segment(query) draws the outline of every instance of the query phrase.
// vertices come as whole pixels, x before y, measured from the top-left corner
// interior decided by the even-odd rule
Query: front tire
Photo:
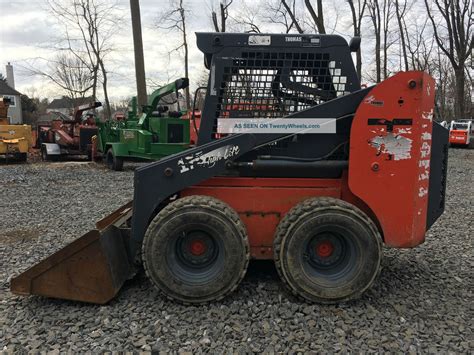
[[[27,153],[17,153],[16,156],[16,160],[19,162],[27,162]]]
[[[41,150],[41,157],[42,161],[50,161],[51,159],[50,155],[47,152],[46,148],[44,147],[42,147]]]
[[[322,198],[311,198],[295,206],[283,219],[278,226],[274,242],[274,257],[277,270],[281,278],[292,293],[309,301],[323,303],[333,303],[347,301],[358,297],[371,286],[379,272],[382,256],[382,246],[381,237],[375,225],[364,213],[354,206],[341,200],[326,197]]]
[[[229,206],[216,198],[205,196],[192,196],[179,199],[171,203],[158,213],[149,226],[145,235],[142,248],[143,266],[148,277],[163,295],[174,300],[187,304],[196,304],[221,299],[235,290],[245,275],[249,260],[249,245],[245,228],[237,213]]]
[[[109,148],[106,155],[106,161],[107,167],[111,170],[118,171],[122,171],[123,169],[123,159],[115,155],[112,148]]]

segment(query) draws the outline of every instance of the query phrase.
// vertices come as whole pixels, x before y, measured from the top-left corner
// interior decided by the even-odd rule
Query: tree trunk
[[[181,0],[180,3],[182,24],[183,32],[182,30],[183,36],[184,56],[185,56],[184,60],[185,68],[185,77],[189,79],[188,58],[188,48],[186,32],[186,26],[185,15],[182,2]],[[189,89],[189,85],[185,90],[186,108],[189,111],[191,108],[191,101]]]
[[[326,34],[326,32],[324,24],[323,9],[322,0],[317,0],[318,12],[318,14],[315,12],[310,0],[304,0],[305,4],[320,34]]]
[[[359,19],[357,19],[357,15],[353,0],[348,0],[349,5],[351,10],[353,24],[353,28],[354,36],[360,36],[361,19],[363,15],[365,8],[366,4],[366,0],[364,0],[364,2],[362,6],[362,11],[360,7],[360,1],[359,4]],[[361,75],[362,62],[361,49],[360,47],[356,53],[356,71],[359,78],[359,82],[361,82],[362,74]]]
[[[107,87],[107,73],[105,69],[105,67],[102,60],[100,60],[100,65],[102,73],[103,79],[102,83],[103,85],[104,98],[105,102],[104,111],[104,115],[105,119],[110,119],[111,117],[111,111]]]
[[[391,7],[391,0],[383,0],[383,56],[383,80],[387,79],[388,75],[388,51],[389,47],[388,40],[388,36],[391,14],[390,15]]]
[[[92,95],[92,98],[95,102],[97,99],[97,75],[98,71],[96,66],[94,66],[92,75],[93,75]]]
[[[402,12],[404,13],[400,13],[399,1],[397,0],[395,2],[397,19],[398,21],[399,33],[401,41],[403,57],[404,61],[405,68],[405,72],[409,70],[407,52],[405,40],[405,33],[403,28],[402,19],[403,14],[404,15],[405,11]]]
[[[226,16],[225,12],[226,10],[223,3],[220,4],[221,20],[221,32],[226,32]]]
[[[286,2],[285,0],[282,0],[282,4],[285,8],[292,21],[296,28],[298,32],[298,33],[303,34],[304,32],[302,28],[300,26],[293,12]]]
[[[213,24],[215,31],[216,32],[220,32],[220,31],[217,20],[217,15],[215,11],[212,11],[211,15]]]
[[[375,50],[376,72],[376,81],[377,83],[381,82],[381,52],[380,54],[381,48],[381,27],[382,25],[380,8],[379,5],[378,0],[372,0],[369,6],[369,11],[372,22],[374,28],[375,42]]]
[[[381,47],[380,40],[380,33],[376,33],[375,55],[376,65],[376,82],[379,83],[381,82],[381,58],[380,51]]]
[[[455,76],[456,87],[455,98],[455,108],[454,106],[455,119],[468,118],[464,116],[466,115],[465,108],[465,78],[464,67],[462,66],[454,70]]]

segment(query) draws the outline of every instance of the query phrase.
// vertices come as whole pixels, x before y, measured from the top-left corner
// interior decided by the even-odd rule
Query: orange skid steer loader
[[[426,232],[444,211],[448,139],[448,131],[432,120],[436,84],[428,74],[416,71],[402,72],[372,87],[361,89],[351,56],[361,42],[356,37],[349,44],[338,35],[197,33],[197,45],[204,54],[209,79],[196,147],[139,168],[135,171],[134,200],[98,223],[97,228],[11,280],[11,291],[24,295],[37,295],[104,304],[115,296],[125,281],[134,276],[136,259],[140,254],[146,274],[159,292],[169,298],[188,304],[221,299],[237,288],[245,274],[250,259],[273,259],[282,281],[292,293],[312,302],[339,302],[358,297],[372,285],[380,269],[383,245],[399,248],[412,248],[424,242]]]

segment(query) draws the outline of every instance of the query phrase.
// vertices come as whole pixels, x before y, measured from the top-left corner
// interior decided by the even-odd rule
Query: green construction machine
[[[124,160],[158,160],[166,156],[180,152],[190,147],[190,120],[186,111],[181,109],[179,103],[180,91],[189,86],[189,80],[184,77],[156,90],[150,95],[146,106],[142,107],[142,113],[138,114],[137,102],[135,97],[131,100],[126,117],[121,117],[107,120],[103,122],[97,122],[98,128],[98,134],[93,140],[93,156],[96,157],[101,155],[109,168],[116,171],[122,171]]]

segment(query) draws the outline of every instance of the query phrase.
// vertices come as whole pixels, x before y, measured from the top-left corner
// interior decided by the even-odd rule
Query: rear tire
[[[145,235],[142,248],[142,256],[144,269],[149,278],[162,294],[171,299],[187,304],[196,304],[221,299],[235,290],[245,275],[249,260],[249,245],[245,228],[237,213],[229,206],[216,198],[205,196],[191,196],[178,199],[171,203],[158,213],[149,226]]]
[[[354,206],[341,200],[325,197],[309,199],[295,206],[283,219],[278,226],[274,242],[274,257],[277,270],[281,278],[292,293],[309,301],[323,303],[333,303],[350,300],[358,297],[371,286],[379,272],[382,256],[382,246],[381,237],[374,223],[364,213]]]
[[[122,171],[123,169],[123,159],[115,155],[112,148],[109,148],[106,155],[106,161],[107,167],[111,170],[118,171]]]

